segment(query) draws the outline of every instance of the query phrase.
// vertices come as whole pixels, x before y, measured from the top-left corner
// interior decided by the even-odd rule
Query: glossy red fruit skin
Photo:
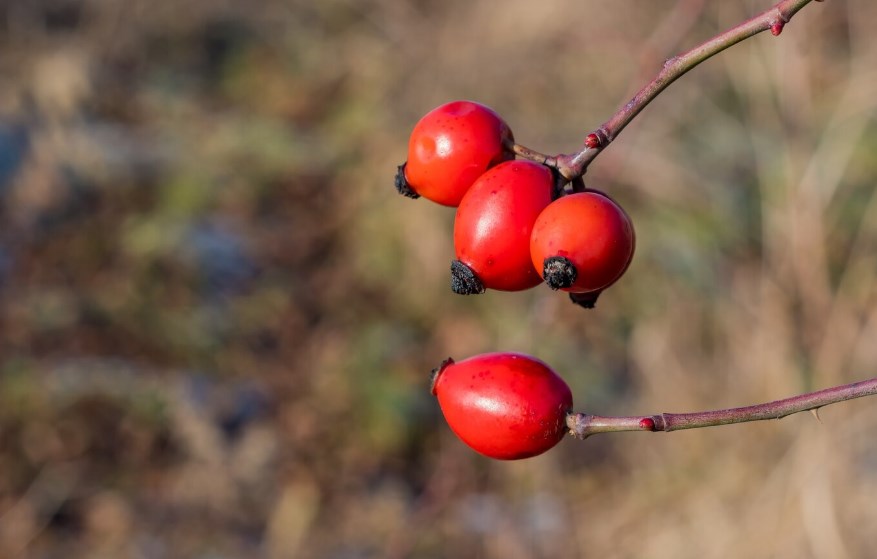
[[[409,186],[421,196],[443,205],[456,207],[470,186],[489,168],[503,161],[512,159],[514,155],[503,148],[504,142],[513,142],[513,134],[506,122],[489,107],[470,101],[455,101],[439,106],[428,113],[415,125],[409,140],[408,158],[405,168],[405,176]]]
[[[587,293],[604,289],[619,279],[631,262],[635,248],[635,232],[630,218],[622,208],[606,194],[593,190],[566,195],[556,200],[539,215],[534,225],[530,241],[530,250],[533,264],[542,276],[545,259],[554,256],[561,256],[569,259],[577,269],[577,276],[573,285],[562,290],[574,293]]]
[[[486,172],[475,182],[461,201],[456,214],[454,228],[454,245],[457,259],[469,266],[486,288],[508,291],[524,290],[538,285],[542,281],[531,260],[529,247],[532,228],[539,214],[551,203],[554,181],[550,170],[545,166],[529,161],[509,161],[500,164]]]
[[[452,431],[464,442],[479,453],[495,459],[510,460],[532,457],[545,452],[557,444],[566,432],[566,417],[572,407],[572,396],[568,385],[545,363],[533,357],[517,353],[486,353],[457,362],[449,359],[437,371],[433,380],[433,392]]]

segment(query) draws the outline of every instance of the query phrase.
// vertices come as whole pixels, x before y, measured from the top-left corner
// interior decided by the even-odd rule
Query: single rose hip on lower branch
[[[543,362],[533,357],[517,353],[486,353],[457,362],[447,358],[433,373],[432,391],[437,397],[446,421],[457,436],[477,452],[492,458],[506,460],[520,459],[539,455],[556,445],[566,433],[566,418],[572,407],[572,394],[566,382]]]

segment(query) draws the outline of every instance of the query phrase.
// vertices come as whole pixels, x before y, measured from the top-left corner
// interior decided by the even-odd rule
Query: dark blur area
[[[453,210],[395,195],[392,175],[405,158],[408,134],[420,115],[453,98],[480,100],[503,115],[522,144],[548,153],[571,152],[672,56],[768,7],[769,2],[635,1],[464,2],[367,0],[285,1],[3,0],[0,14],[0,558],[406,558],[713,557],[836,558],[869,556],[877,522],[877,409],[865,399],[773,422],[669,434],[619,434],[564,442],[544,456],[520,462],[490,462],[452,436],[428,390],[429,371],[443,359],[499,350],[528,352],[550,363],[572,386],[577,409],[605,415],[703,410],[755,403],[870,377],[877,371],[877,76],[877,4],[856,0],[808,4],[777,39],[764,33],[703,64],[664,92],[591,167],[587,184],[611,193],[631,213],[638,235],[637,253],[627,275],[586,312],[547,288],[460,298],[449,290]]]

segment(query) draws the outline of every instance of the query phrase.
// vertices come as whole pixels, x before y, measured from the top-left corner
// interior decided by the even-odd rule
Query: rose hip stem
[[[581,439],[600,433],[627,431],[673,431],[779,418],[809,410],[816,410],[827,405],[848,400],[877,394],[877,377],[867,380],[821,390],[763,404],[720,410],[686,413],[663,413],[641,416],[600,416],[583,413],[574,413],[567,416],[567,425],[572,435]]]

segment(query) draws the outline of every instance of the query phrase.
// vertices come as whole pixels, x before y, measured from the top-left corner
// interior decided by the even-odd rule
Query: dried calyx
[[[568,258],[561,256],[552,256],[544,260],[543,277],[546,283],[551,289],[555,290],[572,287],[579,275],[575,266]]]
[[[458,260],[451,261],[451,288],[454,293],[464,295],[481,294],[485,292],[485,288],[481,281],[477,278],[471,268]]]
[[[395,176],[395,187],[398,193],[409,198],[416,199],[421,196],[411,188],[405,176],[405,170],[406,164],[404,163],[397,167],[397,172]]]

